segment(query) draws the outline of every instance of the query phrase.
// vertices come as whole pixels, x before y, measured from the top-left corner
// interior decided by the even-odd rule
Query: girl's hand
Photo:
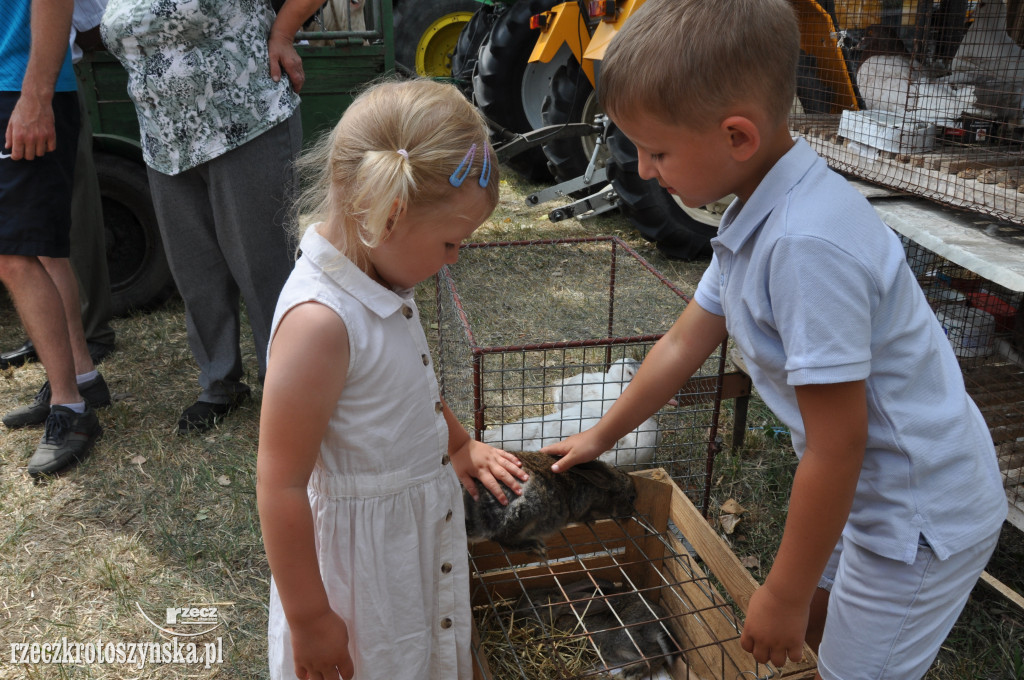
[[[556,473],[565,471],[577,464],[592,461],[611,448],[612,445],[605,445],[592,428],[571,436],[559,442],[542,448],[540,452],[562,457],[551,465],[551,470]]]
[[[523,492],[519,481],[526,481],[529,477],[518,458],[512,454],[484,443],[469,439],[456,451],[450,455],[451,462],[462,485],[475,501],[479,499],[479,491],[473,479],[479,480],[495,497],[503,505],[507,505],[508,500],[502,490],[499,481],[519,496]]]
[[[777,597],[767,586],[760,586],[751,596],[740,642],[742,648],[753,655],[759,663],[770,662],[780,669],[789,660],[796,662],[802,659],[804,639],[806,634],[809,616],[809,603],[787,601]]]
[[[291,627],[293,657],[296,677],[300,680],[337,680],[338,676],[345,680],[350,680],[354,674],[354,666],[348,649],[349,637],[346,624],[334,611],[328,610],[324,614]]]

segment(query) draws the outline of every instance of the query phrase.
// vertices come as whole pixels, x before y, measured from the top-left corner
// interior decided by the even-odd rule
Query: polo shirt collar
[[[385,287],[370,277],[341,253],[323,236],[318,231],[319,223],[309,226],[301,240],[300,245],[301,252],[316,265],[324,274],[361,303],[370,311],[381,318],[386,318],[397,312],[412,300],[414,289],[391,290]]]
[[[797,138],[792,148],[781,157],[760,182],[748,201],[744,203],[739,199],[734,200],[723,215],[716,240],[721,245],[733,252],[738,251],[766,220],[776,206],[783,202],[788,194],[804,177],[820,159],[818,155],[803,138]]]

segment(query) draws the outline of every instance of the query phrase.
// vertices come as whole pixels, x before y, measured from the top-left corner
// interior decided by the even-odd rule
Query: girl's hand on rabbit
[[[561,441],[542,448],[540,452],[561,457],[550,466],[553,472],[564,472],[575,465],[595,460],[605,451],[609,450],[616,443],[607,444],[603,442],[593,428],[571,436]]]
[[[329,610],[321,615],[291,626],[293,655],[296,677],[302,680],[336,680],[340,677],[344,680],[350,680],[354,675],[354,665],[348,649],[349,637],[346,624],[334,611]]]
[[[519,481],[526,481],[529,477],[518,458],[512,454],[484,443],[468,439],[459,449],[450,455],[451,462],[458,477],[464,488],[475,501],[479,500],[479,491],[474,480],[479,480],[495,497],[503,505],[508,505],[508,499],[501,488],[502,484],[518,495],[522,495],[522,487]]]

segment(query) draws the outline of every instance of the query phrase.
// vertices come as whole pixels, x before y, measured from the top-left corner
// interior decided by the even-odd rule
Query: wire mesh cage
[[[594,425],[621,392],[647,352],[676,319],[688,300],[683,293],[616,236],[529,242],[477,243],[462,247],[458,264],[442,269],[437,278],[439,378],[443,395],[457,417],[470,427],[476,438],[508,450],[536,450]],[[624,469],[662,466],[688,492],[696,505],[706,508],[711,465],[717,447],[725,362],[724,345],[673,400],[601,458]]]
[[[795,0],[802,35],[797,94],[791,125],[837,170],[938,201],[1024,224],[1024,169],[1022,165],[1024,74],[1024,4],[1014,0],[945,0]]]
[[[471,598],[476,626],[473,645],[474,677],[505,680],[583,678],[661,678],[675,680],[724,680],[814,677],[813,654],[806,650],[807,662],[785,665],[784,672],[758,663],[739,646],[741,610],[721,593],[722,583],[735,599],[744,599],[752,578],[662,469],[633,473],[638,492],[633,516],[569,526],[548,543],[548,560],[540,564],[521,554],[510,554],[490,541],[471,546]]]
[[[1011,509],[1010,519],[1024,531],[1024,293],[1013,291],[985,279],[937,254],[901,237],[911,269],[916,275],[959,360],[967,389],[984,416],[995,443]]]

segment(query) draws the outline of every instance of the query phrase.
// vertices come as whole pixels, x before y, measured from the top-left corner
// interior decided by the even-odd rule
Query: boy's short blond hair
[[[640,113],[697,129],[714,125],[736,104],[750,104],[770,115],[772,122],[780,124],[788,117],[794,95],[800,36],[796,15],[788,0],[649,0],[629,18],[609,46],[600,68],[598,91],[601,107],[613,117]]]

